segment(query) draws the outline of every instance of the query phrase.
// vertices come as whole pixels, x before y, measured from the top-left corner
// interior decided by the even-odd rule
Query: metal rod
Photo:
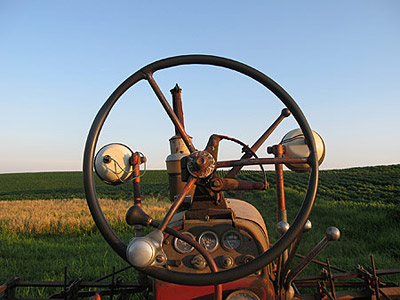
[[[335,300],[329,292],[324,285],[321,284],[320,286],[321,290],[325,296],[326,295],[330,300]]]
[[[64,291],[63,289],[64,296],[64,300],[67,300],[67,295],[66,291],[67,287],[67,266],[65,266],[64,269]]]
[[[310,252],[289,274],[287,277],[285,284],[287,289],[288,288],[293,280],[310,264],[313,258],[317,255],[327,246],[329,242],[327,237],[324,237]]]
[[[331,265],[331,269],[333,269],[337,271],[345,273],[348,272],[348,271],[338,267],[334,266]],[[311,262],[319,265],[327,267],[327,264],[323,262],[322,262],[314,259],[312,260],[311,261]],[[295,256],[303,259],[305,258],[305,256],[297,253],[296,252]],[[399,271],[400,273],[400,270]]]
[[[282,164],[276,163],[275,166],[276,181],[277,203],[277,207],[278,211],[277,216],[277,222],[284,221],[282,222],[287,222],[286,209],[285,201],[284,184],[284,179],[283,168]],[[275,158],[279,158],[278,159],[283,157],[284,150],[283,145],[280,144],[273,147],[273,152],[275,156]]]
[[[172,95],[173,105],[173,110],[177,117],[181,123],[184,130],[184,124],[183,109],[182,104],[181,93],[182,89],[180,88],[178,84],[176,84],[174,88],[170,90],[170,91]],[[175,130],[175,134],[180,136],[179,130],[176,127]]]
[[[296,254],[296,252],[300,244],[300,242],[304,233],[304,231],[302,231],[298,236],[295,241],[294,244],[290,247],[290,251],[289,252],[288,257],[282,269],[281,277],[280,279],[282,283],[283,283],[286,276],[289,270],[290,265],[292,262]]]
[[[182,203],[185,198],[185,197],[189,192],[197,180],[197,178],[191,177],[187,183],[184,188],[175,200],[164,218],[158,228],[161,232],[165,231],[166,228],[177,210]]]
[[[133,187],[134,201],[134,205],[136,205],[141,207],[142,205],[141,193],[140,176],[140,170],[141,158],[139,153],[135,152],[132,157],[133,178]],[[138,237],[143,236],[144,234],[143,226],[141,225],[135,225],[134,228],[135,232],[135,236]]]
[[[328,275],[328,277],[330,284],[332,295],[335,300],[336,298],[336,292],[335,287],[334,278],[331,271],[331,267],[329,259],[327,258]]]
[[[256,152],[282,121],[282,120],[290,115],[290,111],[286,108],[282,110],[280,115],[273,123],[260,137],[253,145],[250,149]],[[235,166],[229,171],[225,177],[228,178],[232,178],[236,176],[242,168],[244,166]],[[240,158],[242,159],[246,159],[251,157],[251,153],[246,153]]]
[[[174,125],[176,130],[178,131],[186,145],[191,153],[195,151],[197,151],[196,150],[191,141],[183,126],[183,125],[171,107],[163,94],[161,90],[150,73],[146,73],[146,79],[147,79],[154,92],[164,108]]]
[[[221,161],[217,162],[216,167],[219,168],[237,166],[253,165],[266,164],[295,164],[308,163],[308,158],[259,158],[257,159],[245,159],[237,160]]]
[[[110,274],[104,276],[93,281],[94,282],[99,282],[104,280],[110,277],[114,274],[117,274],[122,272],[133,267],[134,266],[130,265],[128,266],[127,266],[121,269]]]
[[[380,294],[379,283],[379,279],[376,274],[376,270],[375,265],[374,255],[371,254],[370,259],[371,257],[371,264],[372,266],[374,286],[376,299],[379,300],[380,300]]]
[[[141,206],[141,196],[140,177],[140,167],[139,169],[140,163],[140,156],[137,152],[133,154],[132,161],[133,175],[134,177],[133,184],[134,204],[137,205]]]

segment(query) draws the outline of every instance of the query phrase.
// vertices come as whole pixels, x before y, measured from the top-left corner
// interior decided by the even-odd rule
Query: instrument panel
[[[232,221],[224,220],[203,221],[195,220],[190,220],[185,222],[184,226],[180,231],[200,243],[215,259],[219,269],[229,269],[247,262],[255,258],[265,250],[260,250],[260,245],[258,245],[254,236],[247,230],[236,228],[232,226]],[[188,272],[196,273],[209,272],[205,259],[189,244],[175,237],[170,236],[166,236],[163,247],[168,259],[167,262],[167,268]]]

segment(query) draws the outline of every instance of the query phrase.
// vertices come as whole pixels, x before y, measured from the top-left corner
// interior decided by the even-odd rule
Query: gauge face
[[[185,254],[190,252],[195,248],[192,246],[188,243],[182,240],[175,237],[174,240],[173,244],[176,251],[180,253]],[[181,234],[184,234],[190,237],[194,240],[195,240],[194,236],[190,233],[188,232],[184,232]]]
[[[230,231],[225,232],[223,236],[222,237],[222,244],[225,249],[230,250],[235,250],[239,249],[242,245],[242,238],[240,234],[236,231],[232,230],[228,230]]]
[[[199,238],[199,242],[207,251],[211,252],[215,250],[218,246],[218,244],[219,244],[217,235],[214,232],[210,231],[206,231],[202,233]]]

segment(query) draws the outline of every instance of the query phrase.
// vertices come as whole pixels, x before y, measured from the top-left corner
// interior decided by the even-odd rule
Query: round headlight
[[[305,142],[305,138],[301,130],[302,129],[294,129],[287,133],[283,138],[281,143],[285,148],[283,156],[287,158],[307,158],[310,153],[309,149]],[[315,141],[317,152],[319,166],[322,163],[325,157],[325,145],[323,140],[320,135],[316,132],[312,130]],[[288,168],[294,171],[303,172],[307,172],[311,170],[310,166],[307,164],[285,164]]]
[[[132,176],[133,170],[131,163],[131,157],[133,156],[133,152],[126,146],[121,144],[113,143],[104,146],[99,150],[95,157],[94,164],[95,171],[96,173],[102,181],[108,184],[116,185],[121,184],[125,182]]]

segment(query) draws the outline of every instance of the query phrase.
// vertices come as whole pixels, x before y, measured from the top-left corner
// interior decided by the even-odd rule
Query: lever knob
[[[130,207],[126,215],[126,222],[130,225],[142,225],[147,226],[152,222],[152,218],[146,214],[140,206],[136,205]]]
[[[330,227],[326,230],[325,235],[329,242],[330,241],[336,241],[340,239],[340,236],[341,234],[339,229],[335,227]]]

